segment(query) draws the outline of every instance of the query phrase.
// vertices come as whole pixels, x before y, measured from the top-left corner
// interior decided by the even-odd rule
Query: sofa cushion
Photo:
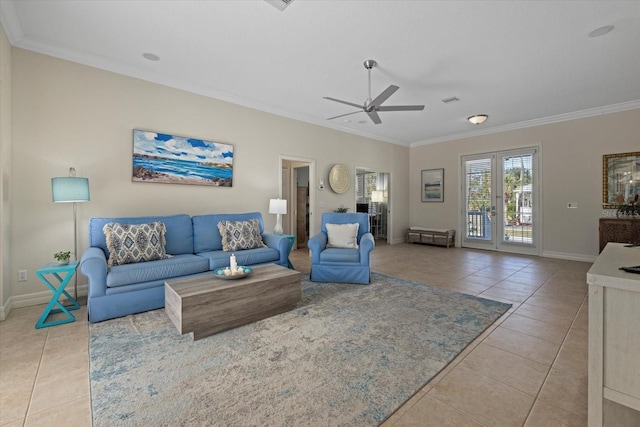
[[[255,218],[247,221],[220,221],[218,224],[218,229],[221,235],[221,238],[223,251],[229,251],[234,252],[240,250],[252,249],[267,246],[263,243],[258,222]]]
[[[119,265],[165,259],[172,256],[167,254],[165,248],[166,243],[165,236],[166,229],[164,223],[160,222],[154,222],[136,225],[113,223],[106,224],[103,228],[106,238],[107,245],[110,255],[108,261],[108,267]]]
[[[360,264],[360,256],[359,249],[333,248],[327,248],[320,253],[320,262],[323,263],[333,263],[333,262],[342,264],[347,263],[353,263]]]
[[[247,266],[254,265],[277,262],[280,260],[280,252],[276,249],[265,247],[260,248],[244,250],[235,253],[237,264],[241,266]],[[221,250],[219,251],[211,251],[198,253],[199,256],[207,258],[209,261],[209,269],[213,270],[217,268],[226,267],[230,265],[230,253]]]
[[[185,214],[177,214],[179,215],[157,216],[129,217],[94,217],[89,220],[89,246],[101,248],[108,259],[110,255],[106,242],[106,238],[103,229],[105,224],[112,222],[123,224],[141,224],[160,221],[165,224],[166,231],[165,235],[166,243],[166,252],[173,255],[182,254],[194,254],[193,228],[190,216]]]
[[[192,254],[181,254],[168,259],[140,263],[120,265],[109,268],[107,276],[107,287],[114,287],[166,279],[203,272],[209,270],[209,263],[208,259]]]
[[[328,238],[327,247],[342,248],[358,248],[357,237],[358,235],[359,223],[353,223],[337,224],[327,223],[326,225]]]
[[[222,239],[218,227],[219,221],[247,221],[253,219],[258,220],[259,227],[261,235],[264,231],[264,227],[261,212],[249,212],[251,213],[231,214],[219,214],[197,215],[191,218],[193,225],[193,253],[198,253],[212,251],[222,250]]]

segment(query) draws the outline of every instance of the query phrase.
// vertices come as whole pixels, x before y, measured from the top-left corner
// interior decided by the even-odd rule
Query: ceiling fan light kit
[[[395,85],[391,85],[381,93],[373,100],[371,96],[371,71],[377,64],[376,60],[369,59],[364,61],[364,66],[368,71],[368,97],[362,105],[334,98],[330,97],[323,97],[325,99],[354,107],[360,110],[328,118],[330,120],[361,112],[365,112],[375,125],[382,123],[381,119],[378,112],[383,111],[422,111],[425,105],[409,105],[387,106],[380,105],[400,88]]]
[[[467,118],[467,120],[471,123],[475,125],[479,125],[483,123],[488,119],[488,115],[484,114],[479,114],[481,115],[474,115]]]

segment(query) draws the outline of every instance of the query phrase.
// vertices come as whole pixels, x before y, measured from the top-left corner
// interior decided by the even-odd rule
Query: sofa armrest
[[[360,264],[366,266],[370,265],[369,257],[371,253],[375,246],[375,241],[372,233],[366,233],[361,237],[359,246],[360,254]]]
[[[309,239],[307,245],[311,252],[312,260],[311,259],[312,264],[320,264],[320,253],[326,248],[327,242],[327,237],[326,233],[320,232]]]
[[[288,266],[288,262],[290,239],[282,235],[275,234],[271,233],[263,233],[262,236],[263,241],[268,247],[273,248],[278,250],[280,254],[280,259],[279,264],[284,266]]]
[[[80,269],[83,274],[88,277],[88,298],[97,297],[106,295],[106,288],[107,262],[105,254],[102,249],[95,247],[89,247],[83,254],[80,263]]]

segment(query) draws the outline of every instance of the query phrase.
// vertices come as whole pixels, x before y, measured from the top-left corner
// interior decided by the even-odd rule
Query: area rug
[[[181,336],[162,309],[89,325],[91,401],[94,426],[190,425],[217,426],[307,426],[378,425],[414,394],[491,324],[507,311],[510,305],[374,273],[370,286],[311,282],[306,277],[302,279],[303,298],[295,310],[193,342],[190,335]]]

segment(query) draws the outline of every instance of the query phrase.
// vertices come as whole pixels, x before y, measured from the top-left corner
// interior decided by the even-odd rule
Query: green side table
[[[61,265],[55,262],[46,264],[39,269],[36,273],[39,279],[53,292],[53,296],[35,326],[38,329],[68,323],[75,321],[75,318],[70,311],[79,309],[81,305],[64,289],[75,274],[79,261],[75,260],[65,265]],[[65,313],[66,317],[62,319],[47,322],[46,319],[51,313]],[[65,306],[58,300],[63,295],[68,299],[71,305]],[[55,305],[60,308],[54,309]]]

